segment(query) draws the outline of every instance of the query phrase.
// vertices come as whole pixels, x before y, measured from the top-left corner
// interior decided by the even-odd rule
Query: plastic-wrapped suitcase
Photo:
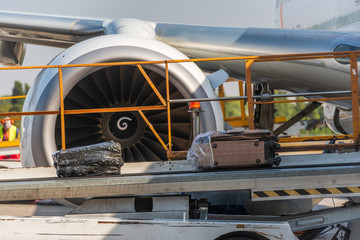
[[[122,156],[122,152],[121,145],[116,142],[110,141],[81,147],[71,148],[64,150],[60,150],[56,152],[52,155],[54,162],[54,167],[56,168],[58,177],[75,177],[90,176],[113,175],[119,175],[121,168],[124,164]]]
[[[246,130],[242,131],[236,130],[229,130],[224,132],[210,132],[198,135],[194,140],[192,145],[187,155],[187,159],[192,162],[192,164],[196,169],[229,168],[243,167],[260,166],[266,166],[279,165],[281,158],[276,156],[275,150],[281,147],[277,142],[278,138],[273,135],[269,130]]]

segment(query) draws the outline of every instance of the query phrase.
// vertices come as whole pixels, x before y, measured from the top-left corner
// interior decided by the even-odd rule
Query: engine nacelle
[[[64,105],[66,109],[82,109],[112,107],[143,106],[160,105],[159,100],[136,66],[112,66],[106,67],[63,68]],[[166,152],[147,126],[137,111],[133,112],[101,113],[74,115],[67,115],[65,119],[66,137],[66,148],[113,140],[122,143],[125,161],[153,161],[166,159]],[[50,65],[97,63],[125,61],[143,61],[187,58],[184,54],[173,48],[156,40],[152,39],[122,35],[108,35],[87,40],[66,49],[53,60]],[[43,115],[41,116],[26,116],[22,118],[21,147],[21,161],[25,167],[38,166],[52,166],[52,154],[61,147],[59,115]],[[209,81],[201,70],[193,63],[169,64],[170,88],[171,98],[213,98],[215,94]],[[38,76],[30,90],[24,104],[24,111],[56,111],[60,109],[58,76],[58,69],[44,69]],[[184,150],[191,145],[192,134],[191,117],[189,113],[187,104],[178,104],[171,104],[171,110],[173,145],[173,150]],[[203,111],[201,115],[201,131],[218,130],[223,130],[223,120],[221,108],[218,102],[205,102],[200,104]],[[168,142],[167,131],[167,112],[162,110],[150,111],[143,112],[165,143]],[[165,63],[154,65],[141,65],[165,99]]]
[[[328,127],[333,131],[339,134],[352,134],[353,132],[353,122],[352,117],[353,115],[351,110],[342,109],[334,105],[328,104],[324,103],[326,104],[323,104],[324,110],[324,118]]]
[[[120,19],[116,19],[110,22],[106,27],[104,33],[105,35],[116,34],[128,35],[137,37],[154,39],[156,38],[155,27],[151,22],[139,20],[139,19],[126,18],[122,18]]]

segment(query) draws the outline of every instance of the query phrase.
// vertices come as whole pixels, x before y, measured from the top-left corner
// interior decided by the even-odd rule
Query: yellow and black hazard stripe
[[[310,198],[315,196],[322,197],[327,197],[333,195],[339,196],[344,195],[344,196],[349,195],[355,195],[359,194],[360,196],[360,187],[338,187],[336,188],[323,188],[301,189],[279,190],[257,191],[252,191],[252,196],[253,200],[279,199],[284,198],[290,199],[291,198],[295,198],[298,196],[304,197],[308,197]]]

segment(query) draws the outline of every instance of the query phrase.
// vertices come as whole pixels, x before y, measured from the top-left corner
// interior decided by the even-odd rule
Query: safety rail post
[[[169,146],[168,147],[170,153],[172,151],[172,147],[171,130],[171,124],[170,107],[170,100],[169,83],[169,76],[168,61],[165,61],[165,65],[166,83],[166,89],[167,107],[167,111],[168,129],[168,142]]]
[[[63,83],[62,68],[60,67],[58,68],[59,76],[59,86],[60,102],[60,106],[61,124],[61,134],[62,146],[62,150],[64,150],[66,149],[65,140],[65,124],[64,111],[64,107],[63,90]]]
[[[252,88],[251,71],[251,67],[254,62],[254,60],[246,60],[246,87],[248,99],[248,115],[249,129],[255,129],[254,124],[254,102],[252,92]]]
[[[359,101],[358,82],[358,78],[357,57],[357,53],[350,52],[350,62],[351,82],[351,87],[352,93],[351,95],[352,99],[352,103],[353,123],[353,133],[354,139],[355,151],[359,151]]]
[[[245,102],[244,100],[240,100],[240,107],[241,121],[243,121],[243,123],[246,119],[245,106]],[[243,82],[237,81],[239,90],[239,94],[240,96],[244,96],[244,91],[243,86],[244,88]]]
[[[225,101],[223,100],[221,101],[219,101],[222,111],[225,122],[226,120],[226,112]],[[224,83],[219,86],[219,90],[218,97],[225,97],[224,90]]]

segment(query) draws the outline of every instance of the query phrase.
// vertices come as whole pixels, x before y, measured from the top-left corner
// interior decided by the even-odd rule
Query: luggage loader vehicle
[[[217,192],[225,195],[229,192],[247,192],[251,197],[252,203],[260,203],[252,207],[265,207],[275,200],[287,201],[331,197],[354,197],[360,195],[360,187],[358,183],[360,168],[356,163],[359,153],[337,154],[327,154],[326,158],[309,155],[283,157],[282,166],[264,169],[194,172],[192,166],[181,161],[170,161],[163,163],[125,163],[119,176],[68,178],[57,178],[53,168],[7,169],[1,170],[0,201],[11,201],[37,199],[78,198],[92,197],[64,216],[20,217],[2,216],[0,223],[3,236],[7,239],[27,239],[31,237],[42,239],[183,239],[298,239],[293,232],[315,229],[344,222],[358,220],[360,215],[360,206],[352,202],[342,207],[281,216],[273,212],[270,216],[242,214],[221,214],[211,213],[211,199],[193,199],[192,195],[201,192]],[[300,159],[308,166],[299,165]],[[339,158],[343,159],[341,165],[337,164]],[[15,180],[13,176],[19,176]]]

